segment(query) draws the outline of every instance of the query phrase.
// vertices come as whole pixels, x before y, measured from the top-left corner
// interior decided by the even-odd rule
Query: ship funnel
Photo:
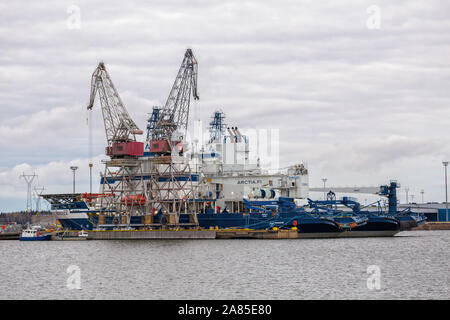
[[[236,142],[236,137],[232,130],[229,128],[227,128],[228,133],[229,132],[231,140],[232,143]]]
[[[242,140],[242,136],[237,127],[236,128],[235,126],[234,131],[236,135],[237,142],[241,142]]]

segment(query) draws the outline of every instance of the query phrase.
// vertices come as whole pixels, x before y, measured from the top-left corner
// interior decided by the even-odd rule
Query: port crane
[[[150,178],[147,187],[148,199],[153,212],[160,212],[165,216],[161,221],[167,221],[167,226],[173,227],[186,226],[198,226],[198,221],[196,216],[198,203],[195,196],[198,192],[194,183],[198,181],[198,175],[192,173],[188,159],[183,157],[183,143],[188,125],[191,96],[195,100],[199,99],[197,88],[198,65],[191,49],[187,49],[185,53],[180,67],[164,107],[154,107],[151,116],[148,120],[147,131],[147,142],[146,151],[149,151],[150,171]],[[189,223],[180,223],[180,213],[189,214]]]
[[[136,141],[136,135],[143,134],[129,115],[103,63],[100,63],[92,75],[91,86],[91,93],[88,110],[92,109],[96,95],[99,96],[105,127],[107,142],[106,154],[110,156],[110,160],[105,161],[105,171],[102,177],[102,197],[100,197],[100,205],[105,211],[114,212],[116,227],[125,227],[130,225],[132,216],[141,216],[147,225],[153,225],[153,216],[158,212],[164,213],[164,223],[169,227],[180,227],[179,217],[182,212],[190,214],[189,221],[185,226],[198,226],[198,221],[196,217],[197,204],[194,200],[195,191],[193,184],[198,178],[191,173],[189,162],[182,158],[182,145],[188,124],[189,106],[192,95],[195,100],[199,99],[197,91],[197,63],[191,49],[187,49],[166,103],[163,108],[154,109],[153,116],[147,128],[147,140],[150,144],[149,149],[153,155],[147,164],[150,178],[144,181],[143,166],[146,158],[141,158],[144,154],[144,143]],[[98,226],[105,225],[106,218],[102,213],[98,219]],[[171,154],[176,145],[179,154],[174,158]]]
[[[100,198],[100,207],[107,211],[112,211],[121,216],[121,225],[129,225],[131,214],[143,215],[148,211],[146,194],[139,157],[143,155],[144,147],[143,142],[138,142],[136,136],[143,133],[129,115],[113,83],[104,63],[100,62],[92,74],[90,96],[89,103],[87,109],[92,111],[97,94],[99,98],[104,122],[107,143],[106,154],[111,158],[103,162],[105,166],[105,170],[101,180],[102,190],[101,194],[95,195],[87,195],[91,198]],[[105,218],[102,214],[99,218],[99,225],[104,224]]]
[[[151,118],[149,122],[147,137],[149,141],[149,148],[151,153],[158,154],[169,154],[173,148],[183,140],[187,129],[189,116],[189,110],[191,93],[194,100],[198,100],[199,96],[197,90],[197,62],[193,54],[191,49],[187,49],[185,53],[184,58],[166,102],[162,109],[155,107]]]
[[[143,155],[143,142],[136,142],[136,135],[140,135],[143,133],[132,119],[125,107],[107,71],[103,62],[100,62],[98,66],[92,74],[90,98],[87,109],[92,110],[96,96],[98,95],[100,102],[104,123],[107,143],[106,154],[112,158],[130,156],[134,157]]]
[[[367,205],[361,207],[355,198],[347,197],[343,197],[342,200],[337,200],[335,192],[347,192],[365,194],[363,193],[371,194],[375,194],[389,198],[388,199],[388,214],[395,215],[398,213],[397,206],[397,194],[396,189],[400,187],[400,184],[393,180],[387,185],[383,185],[379,187],[332,187],[327,195],[327,199],[322,201],[318,200],[314,201],[308,198],[309,205],[313,208],[318,209],[331,210],[339,205],[343,205],[349,208],[351,208],[354,213],[360,213],[363,208],[369,207],[374,204],[378,204],[378,211],[382,211],[381,205],[379,200]],[[320,188],[310,188],[310,191],[326,191],[326,189]]]

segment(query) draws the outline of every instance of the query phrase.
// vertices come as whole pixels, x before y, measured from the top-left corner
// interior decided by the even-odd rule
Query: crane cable
[[[92,109],[87,109],[87,115],[86,119],[88,127],[88,157],[90,181],[90,187],[89,192],[92,193],[92,169],[93,165],[92,160],[92,150],[93,146],[92,129]]]

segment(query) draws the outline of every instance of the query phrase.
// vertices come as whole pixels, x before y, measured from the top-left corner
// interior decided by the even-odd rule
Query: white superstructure
[[[253,142],[236,127],[226,128],[223,122],[224,116],[222,112],[216,111],[210,129],[210,140],[199,151],[191,153],[191,168],[200,174],[199,190],[204,189],[203,193],[209,194],[216,198],[216,205],[229,211],[241,210],[242,199],[275,199],[281,196],[299,199],[307,199],[309,190],[308,171],[305,164],[301,163],[279,170],[269,170],[261,168],[259,154],[251,148],[256,148],[257,144]]]
[[[210,139],[204,144],[193,146],[183,141],[184,156],[179,156],[177,149],[172,152],[172,157],[183,159],[182,163],[189,163],[190,173],[184,172],[188,176],[192,176],[192,183],[195,190],[195,198],[202,199],[215,199],[216,211],[225,209],[230,212],[243,210],[243,199],[276,199],[281,196],[297,199],[307,199],[309,191],[308,170],[304,163],[297,164],[278,170],[262,168],[261,163],[267,162],[264,157],[260,157],[259,153],[254,150],[259,144],[254,143],[249,136],[245,135],[236,127],[226,128],[224,124],[212,121],[210,129]],[[151,181],[152,155],[148,153],[140,158],[142,177],[136,175],[136,179],[143,179],[146,189],[150,190]],[[114,183],[102,183],[100,187],[100,193],[107,194],[111,192],[110,187],[114,188]],[[223,113],[215,111],[215,119],[219,118],[223,121],[224,117]],[[90,204],[99,206],[101,199],[97,199]],[[102,181],[108,181],[114,177],[103,177]],[[167,196],[172,196],[169,191]],[[198,138],[196,144],[200,143]],[[151,191],[146,191],[149,195]]]

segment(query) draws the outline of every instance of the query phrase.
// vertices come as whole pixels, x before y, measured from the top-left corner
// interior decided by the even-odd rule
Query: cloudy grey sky
[[[248,1],[202,0],[180,1],[44,1],[34,2],[1,0],[0,5],[0,211],[25,208],[26,183],[19,179],[19,174],[35,172],[40,176],[35,185],[43,185],[47,192],[71,192],[71,165],[78,165],[78,191],[88,191],[88,129],[85,110],[89,97],[90,76],[100,60],[104,60],[127,108],[140,127],[145,128],[146,118],[153,105],[164,104],[186,48],[191,47],[199,63],[199,89],[201,100],[192,104],[191,119],[198,118],[206,122],[215,109],[220,108],[226,113],[228,122],[241,128],[279,128],[281,141],[280,161],[282,166],[303,161],[308,162],[311,186],[321,186],[321,178],[326,177],[329,185],[379,185],[396,178],[401,184],[400,196],[404,198],[403,187],[408,186],[417,201],[423,188],[426,201],[444,201],[442,160],[449,159],[449,149],[450,63],[450,3],[443,1]],[[105,139],[99,108],[94,113],[93,131],[95,163],[94,172],[99,173]],[[379,11],[379,29],[375,21],[374,5]],[[79,8],[80,18],[78,25],[75,7]]]

